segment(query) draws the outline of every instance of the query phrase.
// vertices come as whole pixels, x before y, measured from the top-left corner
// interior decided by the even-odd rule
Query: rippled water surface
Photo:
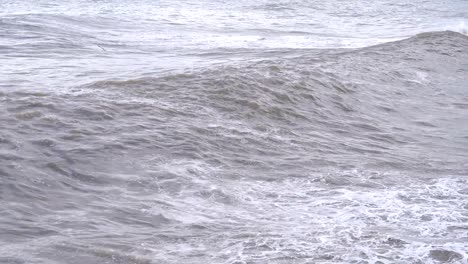
[[[121,1],[20,1],[0,0],[0,263],[398,263],[468,263],[468,40],[465,23],[468,17],[468,1],[294,1]]]

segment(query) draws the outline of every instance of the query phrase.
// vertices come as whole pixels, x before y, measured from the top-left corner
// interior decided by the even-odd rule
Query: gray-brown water
[[[0,1],[0,263],[464,263],[468,262],[468,43],[463,21],[467,18],[468,2],[405,1],[343,2],[271,1],[201,2],[135,1],[110,1],[32,2]]]

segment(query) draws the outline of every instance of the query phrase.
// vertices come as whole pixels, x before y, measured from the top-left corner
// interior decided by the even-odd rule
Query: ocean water
[[[88,264],[271,263],[414,263],[468,263],[468,39],[467,35],[468,1],[400,0],[350,1],[183,0],[179,1],[122,0],[22,1],[0,0],[0,263]]]

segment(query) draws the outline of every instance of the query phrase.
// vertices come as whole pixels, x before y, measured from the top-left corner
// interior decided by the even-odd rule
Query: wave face
[[[402,41],[353,50],[295,50],[267,51],[269,59],[222,64],[179,74],[125,79],[110,79],[72,86],[66,91],[40,91],[4,89],[0,92],[0,211],[0,263],[463,263],[467,261],[468,163],[468,36],[448,31],[423,33]]]

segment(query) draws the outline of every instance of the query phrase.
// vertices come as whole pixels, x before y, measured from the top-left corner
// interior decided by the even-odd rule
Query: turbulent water
[[[460,0],[446,1],[264,1],[127,1],[119,0],[97,1],[20,1],[0,0],[0,263],[171,263],[468,263],[468,39],[464,22],[468,15],[468,2]]]

